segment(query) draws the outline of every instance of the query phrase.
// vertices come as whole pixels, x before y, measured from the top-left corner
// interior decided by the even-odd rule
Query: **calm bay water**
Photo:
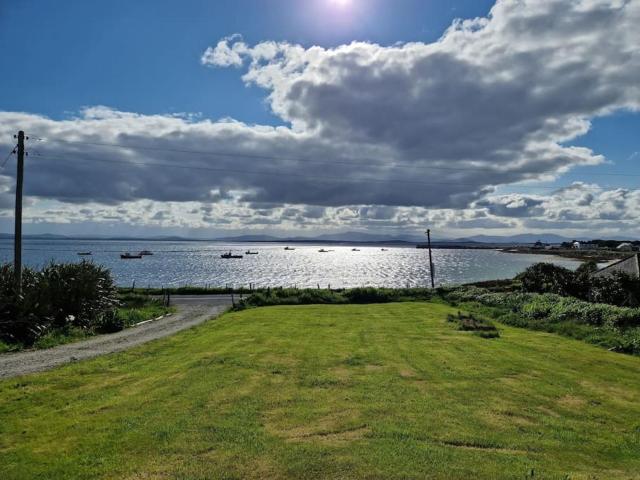
[[[270,286],[327,287],[383,286],[388,287],[429,286],[428,251],[407,247],[386,247],[388,251],[382,251],[381,247],[359,246],[360,251],[351,251],[355,246],[292,245],[296,251],[284,251],[285,244],[227,244],[215,242],[144,242],[120,241],[34,240],[26,240],[24,244],[23,263],[37,268],[51,261],[72,262],[81,261],[78,252],[91,251],[94,255],[85,258],[110,268],[119,285],[131,285],[134,280],[139,287],[180,286],[184,285],[239,286],[253,283],[259,286]],[[546,261],[572,268],[578,267],[578,262],[553,256],[502,253],[494,250],[465,250],[435,249],[433,253],[437,283],[443,285],[513,277],[531,264]],[[0,243],[0,261],[5,262],[12,261],[13,250],[12,241],[3,239]],[[121,260],[119,254],[125,252],[137,252],[145,249],[153,251],[154,255],[138,260]],[[220,254],[230,251],[236,254],[243,254],[249,249],[260,253],[239,259],[221,259]],[[332,250],[328,253],[318,253],[321,248]]]

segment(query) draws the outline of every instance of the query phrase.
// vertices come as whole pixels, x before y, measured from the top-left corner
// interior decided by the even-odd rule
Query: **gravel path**
[[[168,336],[185,329],[192,327],[221,314],[232,304],[229,296],[180,297],[174,296],[171,301],[177,308],[177,312],[159,320],[153,321],[112,334],[100,335],[89,339],[44,350],[30,350],[14,353],[0,354],[0,378],[7,378],[50,369],[63,364],[121,351],[160,338]]]

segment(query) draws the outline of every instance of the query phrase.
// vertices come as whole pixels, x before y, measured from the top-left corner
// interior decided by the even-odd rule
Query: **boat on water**
[[[284,248],[284,250],[291,251],[295,250],[295,248],[289,247],[288,246]]]
[[[257,255],[260,253],[258,252],[247,251],[246,250],[245,255]]]
[[[92,256],[92,252],[78,252],[77,255],[80,256]]]
[[[141,259],[142,257],[142,255],[138,254],[131,254],[128,252],[125,253],[120,255],[120,258],[123,259]]]
[[[235,255],[231,253],[233,252],[229,252],[224,254],[223,255],[222,253],[221,258],[226,259],[241,259],[244,257],[241,255]]]
[[[154,255],[154,253],[148,250],[143,250],[139,252],[139,255],[144,256],[150,256]]]
[[[382,248],[381,251],[388,251],[388,249]]]
[[[360,249],[354,248],[353,247],[352,252],[360,252]]]
[[[317,252],[322,253],[330,253],[331,251],[332,250],[327,250],[323,248],[324,249],[321,249]]]

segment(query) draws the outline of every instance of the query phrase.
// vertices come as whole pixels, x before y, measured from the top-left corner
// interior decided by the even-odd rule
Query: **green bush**
[[[9,265],[0,266],[0,340],[10,343],[22,343],[30,346],[40,337],[51,331],[64,331],[72,327],[88,330],[101,321],[104,315],[116,308],[118,304],[117,291],[109,271],[102,267],[85,261],[77,264],[50,264],[39,271],[28,268],[23,268],[21,290],[19,296],[15,288],[13,267]]]
[[[604,303],[619,306],[640,306],[640,279],[621,272],[617,272],[605,277],[597,277],[592,274],[597,271],[597,265],[593,262],[583,263],[575,272],[562,267],[547,263],[540,263],[533,265],[516,277],[523,292],[528,292],[546,294],[555,294],[563,296],[569,296],[595,303]]]
[[[577,289],[574,284],[576,278],[575,274],[571,270],[548,263],[538,263],[529,267],[515,278],[521,283],[523,291],[538,293],[552,293],[565,296],[575,294]]]

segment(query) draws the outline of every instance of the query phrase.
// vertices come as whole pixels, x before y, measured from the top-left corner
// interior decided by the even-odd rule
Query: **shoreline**
[[[591,261],[598,263],[603,263],[621,260],[630,255],[634,252],[616,252],[607,250],[603,251],[584,251],[564,249],[558,250],[543,250],[526,247],[507,247],[497,249],[503,253],[522,254],[547,255],[553,255],[574,260],[586,262]]]

